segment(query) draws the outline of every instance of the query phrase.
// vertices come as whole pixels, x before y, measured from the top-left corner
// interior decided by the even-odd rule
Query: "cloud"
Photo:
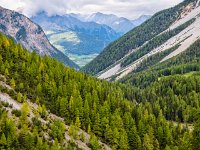
[[[35,15],[37,12],[41,11],[45,11],[50,15],[58,14],[71,13],[71,12],[75,13],[88,14],[96,12],[101,12],[109,14],[114,14],[132,19],[144,14],[153,14],[160,10],[168,8],[173,6],[181,2],[183,0],[128,0],[100,0],[102,1],[96,0],[0,0],[0,5],[6,8],[16,10],[19,8],[23,8],[23,14],[24,14],[30,17],[31,16]]]

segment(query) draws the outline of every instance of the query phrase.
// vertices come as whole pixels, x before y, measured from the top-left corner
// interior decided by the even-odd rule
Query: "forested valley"
[[[189,68],[187,63],[199,47],[194,46],[183,55],[188,55],[184,60],[176,59],[177,64],[180,62],[187,62],[181,69],[179,67],[173,68],[173,60],[171,64],[172,69],[181,72],[176,75],[175,71],[169,70],[163,70],[163,75],[157,76],[153,76],[151,70],[137,76],[134,73],[134,80],[123,80],[128,84],[116,83],[112,83],[94,78],[70,68],[47,56],[42,57],[36,54],[36,52],[30,53],[19,44],[15,44],[14,40],[0,34],[0,74],[6,78],[6,82],[13,90],[9,90],[1,86],[1,93],[7,93],[19,103],[25,104],[28,98],[31,102],[43,106],[43,108],[40,115],[44,117],[48,110],[53,113],[63,118],[66,125],[70,125],[70,131],[73,138],[80,138],[75,135],[77,128],[81,128],[92,136],[92,138],[89,144],[90,148],[96,150],[101,149],[97,139],[107,144],[113,149],[130,150],[134,149],[139,150],[157,150],[161,149],[166,150],[197,150],[200,146],[200,111],[199,107],[200,101],[200,75],[197,68],[198,59],[194,60],[194,65],[190,64]],[[40,129],[44,129],[38,121],[34,121],[30,124],[22,122],[27,118],[27,110],[15,111],[11,115],[20,118],[17,124],[11,116],[4,110],[5,104],[1,104],[0,115],[0,143],[1,149],[73,149],[73,146],[65,146],[64,141],[64,133],[62,129],[63,124],[58,123],[49,127],[56,127],[55,132],[49,133],[53,142],[45,140],[45,136],[38,134]],[[162,64],[168,66],[170,62]],[[198,52],[194,55],[198,58]],[[48,131],[44,130],[43,134]],[[142,75],[145,75],[144,79]]]

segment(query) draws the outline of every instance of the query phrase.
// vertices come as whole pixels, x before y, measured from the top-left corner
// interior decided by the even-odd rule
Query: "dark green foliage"
[[[9,107],[9,103],[2,101],[1,104],[5,107]]]
[[[183,139],[187,147],[192,138],[186,138],[190,133],[186,126],[187,123],[193,123],[195,114],[199,107],[200,78],[198,74],[190,77],[185,77],[181,75],[175,76],[163,77],[158,81],[153,83],[144,89],[138,89],[131,86],[108,82],[99,80],[76,71],[67,67],[53,59],[48,57],[41,57],[34,52],[30,53],[25,50],[19,45],[15,45],[14,42],[8,39],[4,36],[0,34],[0,55],[2,59],[0,62],[0,71],[6,78],[8,84],[12,84],[16,92],[22,94],[25,101],[28,98],[35,102],[45,105],[52,112],[64,118],[67,124],[75,124],[74,128],[80,127],[84,130],[90,132],[93,136],[90,141],[90,146],[94,149],[100,149],[97,142],[98,138],[110,145],[114,149],[161,149],[172,147],[176,147],[181,148]],[[58,143],[62,143],[64,137],[65,129],[62,122],[55,122],[49,125],[51,139],[55,140],[53,145],[46,142],[41,139],[34,136],[27,126],[22,126],[27,124],[26,114],[21,117],[21,131],[16,135],[17,139],[14,143],[18,143],[17,149],[31,149],[31,147],[36,147],[36,149],[50,149],[50,147],[57,147]],[[7,132],[4,128],[3,122],[0,133],[3,148],[7,148],[8,136]],[[32,120],[35,126],[40,126],[40,122],[34,117]],[[40,113],[45,116],[43,113],[44,105]],[[178,127],[179,122],[184,125]],[[72,134],[76,131],[72,129]],[[24,109],[28,108],[23,105]],[[40,133],[41,137],[44,134]]]
[[[176,28],[172,30],[170,30],[162,34],[157,36],[151,40],[146,44],[140,48],[140,49],[135,52],[134,52],[130,55],[122,62],[121,66],[124,67],[130,64],[146,54],[152,50],[163,44],[172,37],[178,34],[190,25],[196,20],[194,19],[192,19],[190,20]]]
[[[20,117],[21,115],[21,111],[15,109],[15,110],[12,111],[12,115],[13,113],[16,117]]]
[[[20,121],[16,121],[12,120],[6,111],[1,108],[0,111],[0,149],[8,149],[8,150],[12,149],[21,150],[25,150],[30,149],[30,150],[34,149],[41,150],[60,149],[64,149],[65,147],[57,145],[54,144],[43,137],[39,136],[39,133],[38,128],[36,124],[35,123],[33,127],[31,126],[29,127],[25,124],[23,124],[21,128],[17,128],[16,126],[17,126],[21,123],[21,119]],[[12,111],[16,113],[18,111]],[[72,146],[75,147],[75,146],[76,145]],[[49,143],[46,142],[48,141]]]
[[[114,63],[118,60],[124,57],[128,52],[141,46],[147,41],[151,40],[153,38],[157,35],[166,30],[179,16],[182,10],[182,8],[191,2],[193,2],[196,0],[187,0],[174,7],[160,12],[155,14],[153,17],[138,27],[129,32],[119,39],[107,46],[99,56],[98,56],[91,62],[83,68],[82,67],[82,71],[86,72],[86,73],[94,75],[105,69]]]
[[[34,117],[33,116],[32,121],[34,126],[40,127],[41,126],[41,122],[38,118]]]
[[[51,56],[56,59],[63,63],[67,66],[74,67],[72,68],[79,69],[80,67],[78,65],[71,60],[64,54],[58,50],[54,47],[54,48],[56,52],[55,54],[54,52]]]
[[[200,138],[200,114],[197,114],[196,118],[197,118],[196,122],[195,122],[193,134],[192,145],[192,149],[197,150],[200,148],[200,142],[199,144]]]
[[[193,44],[184,52],[179,55],[168,60],[160,64],[146,70],[142,71],[138,73],[134,73],[134,72],[130,74],[121,80],[121,82],[125,83],[129,83],[135,86],[145,87],[154,82],[158,80],[159,77],[172,75],[179,74],[184,74],[193,71],[200,71],[200,64],[199,66],[200,60],[200,40],[198,40]]]
[[[176,50],[180,45],[177,45],[169,49],[162,52],[160,52],[156,54],[151,56],[146,59],[138,66],[136,70],[133,71],[135,72],[139,72],[148,68],[160,62],[164,57],[168,55],[172,52]]]
[[[92,150],[100,150],[100,145],[99,145],[97,137],[94,135],[92,135],[90,141],[89,146],[90,146]]]

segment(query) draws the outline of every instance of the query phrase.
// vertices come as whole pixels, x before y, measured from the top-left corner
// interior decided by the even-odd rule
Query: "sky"
[[[71,13],[90,14],[98,12],[101,12],[107,14],[114,14],[121,17],[125,17],[130,19],[134,19],[142,15],[152,15],[157,12],[164,9],[171,7],[179,3],[184,0],[0,0],[0,5],[3,7],[13,10],[20,10],[24,13],[23,14],[29,17],[33,16],[38,12],[42,11],[46,11],[49,15],[62,14]]]

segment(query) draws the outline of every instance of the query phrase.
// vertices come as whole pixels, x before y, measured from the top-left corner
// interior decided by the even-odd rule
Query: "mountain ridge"
[[[159,54],[159,53],[163,53],[170,49],[174,49],[169,54],[165,54],[165,56],[158,62],[156,63],[158,64],[171,58],[186,50],[197,40],[198,40],[200,35],[199,28],[199,21],[200,7],[199,7],[195,5],[199,3],[191,3],[185,7],[181,13],[181,14],[180,18],[173,23],[169,28],[158,36],[154,38],[154,43],[159,41],[159,37],[161,37],[162,41],[163,42],[154,47],[148,47],[147,45],[151,46],[150,45],[151,41],[138,50],[138,52],[134,52],[129,56],[123,60],[123,61],[120,65],[122,69],[121,69],[114,75],[119,76],[115,79],[118,80],[126,76],[130,73],[135,71],[140,66],[150,57],[152,57]],[[170,33],[174,32],[175,34],[172,34],[165,41],[162,37],[162,35]],[[144,52],[146,48],[150,48],[146,54]],[[101,75],[100,78],[107,74],[105,71],[104,75]],[[135,57],[140,55],[143,57]],[[176,29],[177,31],[179,30],[180,31],[176,33]]]
[[[81,20],[81,21],[88,22],[95,22],[99,24],[104,24],[110,27],[116,31],[122,34],[124,34],[129,31],[135,27],[139,25],[150,18],[152,16],[148,15],[143,15],[138,18],[134,20],[130,20],[124,17],[119,17],[113,14],[105,14],[100,12],[96,12],[98,13],[95,13],[88,15],[74,14],[70,14],[73,16]]]
[[[33,23],[30,19],[23,15],[11,10],[0,7],[0,31],[16,40],[16,42],[20,42],[23,46],[31,51],[37,50],[36,51],[36,52],[43,56],[46,55],[56,58],[60,61],[62,61],[67,65],[71,66],[72,67],[78,68],[78,66],[74,63],[66,56],[51,45],[42,29],[39,25]]]
[[[184,16],[183,12],[188,13],[190,13],[191,8],[195,5],[197,1],[196,0],[190,1],[191,0],[186,0],[176,6],[162,11],[157,13],[147,21],[126,34],[118,40],[115,41],[105,48],[102,53],[98,56],[90,63],[81,69],[84,71],[93,75],[95,75],[95,74],[99,76],[105,72],[105,74],[109,72],[108,77],[113,75],[113,76],[121,69],[121,65],[122,61],[125,61],[123,59],[127,57],[131,59],[134,59],[135,55],[136,54],[142,58],[144,51],[143,49],[145,48],[146,50],[151,52],[151,48],[146,46],[146,49],[145,45],[153,46],[153,45],[157,47],[156,44],[158,42],[154,37],[164,38],[164,36],[160,36],[162,33],[170,31],[169,27],[176,22],[179,17]],[[170,35],[170,34],[165,37],[169,38],[173,35]],[[186,22],[186,21],[180,24],[180,25]],[[113,64],[117,63],[117,65]],[[139,58],[138,61],[140,61]]]
[[[37,15],[36,16],[31,18],[33,21],[41,25],[46,33],[51,43],[61,51],[67,55],[72,59],[74,54],[75,58],[74,62],[75,61],[81,65],[82,64],[86,63],[91,60],[89,58],[87,61],[81,56],[85,55],[86,58],[91,56],[91,57],[95,57],[101,50],[111,42],[121,36],[120,34],[116,32],[111,28],[105,25],[101,25],[94,22],[82,22],[79,20],[75,18],[70,15],[66,15],[60,16],[61,15],[50,16],[50,17],[44,12],[42,12]]]

